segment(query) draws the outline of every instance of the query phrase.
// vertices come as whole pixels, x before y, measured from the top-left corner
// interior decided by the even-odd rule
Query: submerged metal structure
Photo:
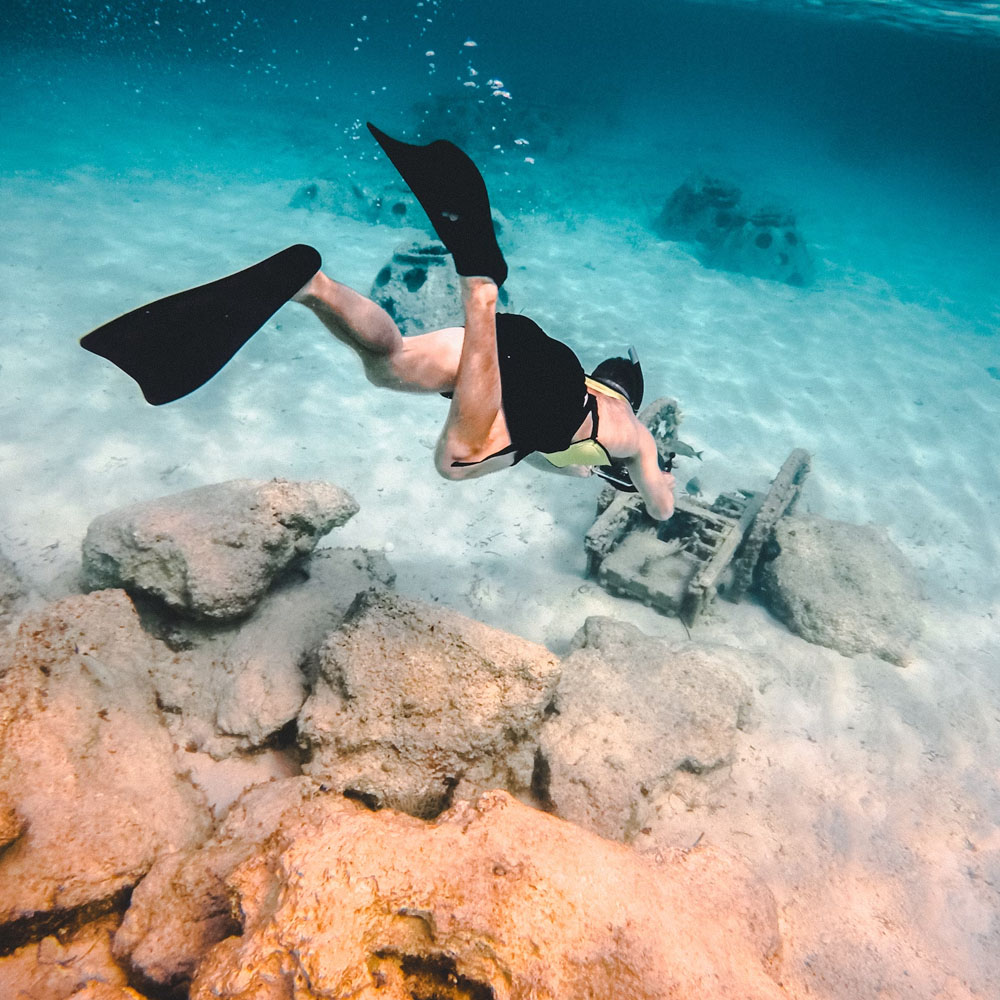
[[[793,449],[767,491],[754,492],[745,490],[722,493],[711,504],[692,496],[678,496],[673,517],[660,523],[647,516],[640,497],[606,490],[602,495],[597,518],[585,538],[588,574],[612,593],[637,599],[667,614],[681,618],[688,626],[693,625],[719,593],[736,603],[752,585],[754,570],[777,522],[795,504],[810,469],[810,455],[803,449]],[[648,405],[639,416],[651,430],[664,459],[672,452],[694,454],[676,435],[681,416],[676,399],[661,398]]]

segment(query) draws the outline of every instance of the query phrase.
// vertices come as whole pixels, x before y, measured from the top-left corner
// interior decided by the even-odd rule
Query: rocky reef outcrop
[[[394,573],[383,554],[359,549],[325,549],[315,554],[293,574],[273,585],[249,616],[235,623],[210,624],[146,612],[149,624],[166,647],[150,666],[151,676],[171,734],[179,745],[209,753],[216,758],[265,746],[295,721],[311,689],[316,653],[330,632],[338,628],[360,593],[393,585]]]
[[[618,622],[591,619],[567,658],[443,608],[396,595],[385,556],[359,549],[314,548],[320,536],[357,509],[349,494],[329,484],[224,483],[97,518],[84,542],[85,578],[97,589],[22,615],[13,646],[0,650],[0,994],[43,1000],[135,1000],[139,995],[263,997],[380,996],[696,997],[710,987],[761,999],[781,994],[773,978],[779,943],[774,900],[741,862],[709,847],[641,856],[624,845],[642,822],[644,801],[679,779],[702,781],[725,765],[753,713],[741,655],[717,646],[670,647]],[[286,778],[247,779],[226,798],[207,784],[194,762],[214,761],[219,775],[268,753],[282,756]]]
[[[771,560],[762,563],[757,583],[765,603],[789,628],[809,641],[832,648],[848,656],[869,653],[900,665],[905,664],[911,646],[922,632],[922,589],[914,570],[883,529],[873,525],[861,526],[814,516],[796,516],[781,520],[775,528]]]
[[[192,998],[284,998],[290,985],[299,1000],[331,996],[444,997],[697,997],[709,991],[758,998],[783,996],[771,974],[779,943],[775,904],[769,892],[734,858],[710,849],[641,855],[515,801],[501,790],[458,804],[432,824],[389,810],[374,812],[303,779],[291,779],[247,795],[223,830],[202,848],[163,861],[139,890],[114,945],[156,983],[182,982],[193,968]]]

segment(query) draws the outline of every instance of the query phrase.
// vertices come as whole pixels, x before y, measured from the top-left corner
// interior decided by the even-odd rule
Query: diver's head
[[[610,358],[600,363],[594,370],[590,377],[594,380],[618,392],[628,400],[634,412],[638,412],[641,405],[644,389],[644,381],[640,364],[634,347],[629,347],[629,358],[618,357]]]

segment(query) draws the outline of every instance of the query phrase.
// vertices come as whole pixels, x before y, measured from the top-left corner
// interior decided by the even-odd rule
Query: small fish
[[[702,460],[703,456],[703,451],[695,451],[691,445],[679,440],[675,440],[671,446],[677,454],[686,457],[693,457]]]
[[[702,491],[700,480],[696,477],[694,477],[688,481],[685,487],[686,492],[691,495],[699,495]]]

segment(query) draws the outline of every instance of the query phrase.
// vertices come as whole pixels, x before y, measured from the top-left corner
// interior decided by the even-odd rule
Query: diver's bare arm
[[[656,520],[667,520],[673,513],[675,480],[673,474],[660,469],[658,460],[656,442],[644,426],[641,430],[640,443],[636,455],[625,462],[633,483],[644,501],[648,514]]]

